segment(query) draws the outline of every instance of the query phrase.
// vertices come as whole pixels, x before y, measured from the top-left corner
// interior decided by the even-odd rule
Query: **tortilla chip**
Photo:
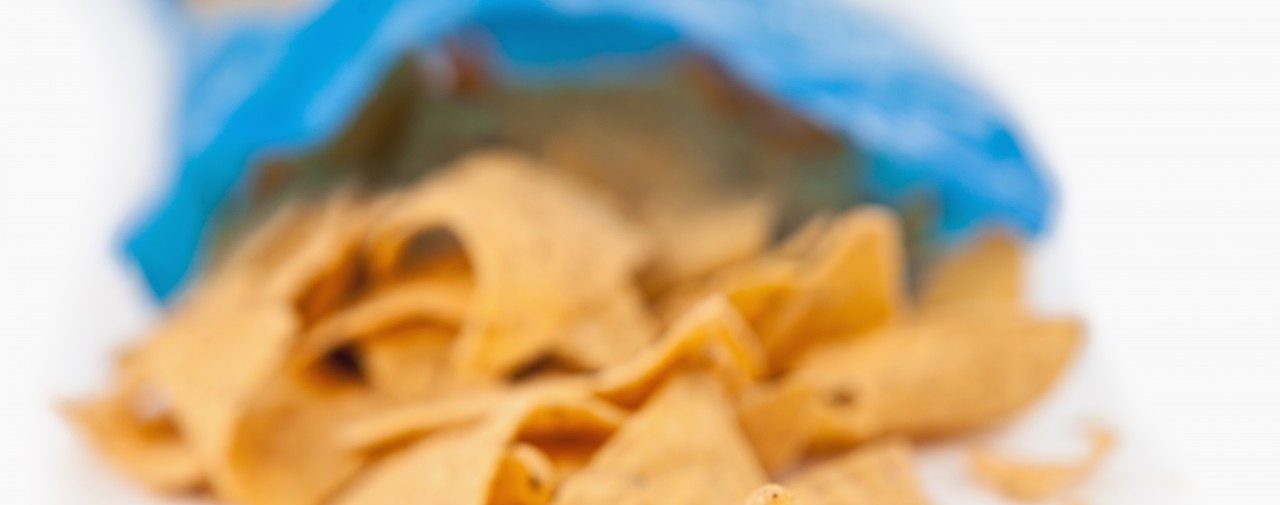
[[[494,480],[499,476],[503,459],[511,443],[525,435],[568,432],[601,427],[599,412],[607,411],[610,407],[583,395],[572,388],[551,387],[521,396],[500,406],[483,424],[432,435],[400,451],[395,452],[377,464],[338,497],[333,503],[341,505],[400,503],[430,503],[446,505],[484,505],[488,503]]]
[[[356,255],[360,237],[371,219],[380,213],[385,206],[381,200],[364,201],[347,189],[335,193],[322,202],[297,204],[282,209],[241,243],[215,272],[219,274],[227,272],[253,279],[256,292],[265,298],[285,300],[297,313],[303,326],[308,326],[332,312],[355,296],[361,275]]]
[[[367,455],[350,451],[338,442],[336,431],[361,413],[381,406],[385,401],[354,383],[333,383],[331,379],[314,377],[315,370],[292,363],[267,385],[246,405],[245,414],[237,426],[228,457],[237,501],[248,504],[319,504],[352,477],[367,463]]]
[[[769,244],[777,217],[777,207],[767,198],[708,199],[704,197],[695,202],[651,202],[642,209],[639,220],[653,239],[653,261],[645,272],[643,283],[650,291],[659,291],[678,282],[705,276],[715,269],[756,255]]]
[[[448,360],[450,347],[454,341],[455,331],[431,326],[412,326],[380,334],[361,341],[357,347],[367,385],[388,397],[406,399],[424,398],[443,390],[457,387]]]
[[[502,460],[491,488],[489,505],[542,505],[550,502],[554,489],[555,470],[550,459],[539,448],[523,443],[512,446]]]
[[[821,424],[815,442],[841,446],[888,434],[924,437],[945,435],[989,426],[1018,412],[1045,393],[1064,370],[1080,343],[1080,324],[1074,319],[1037,318],[1023,315],[1005,305],[967,306],[962,310],[941,311],[925,319],[897,325],[858,340],[828,345],[813,351],[785,381],[785,387],[810,388],[821,407],[815,419]]]
[[[850,452],[833,460],[820,463],[785,481],[784,485],[795,494],[797,502],[806,505],[925,505],[927,501],[921,490],[915,474],[910,445],[901,441],[887,441],[872,444]]]
[[[543,409],[540,414],[527,419],[517,439],[538,448],[548,459],[552,466],[557,483],[586,466],[593,455],[625,421],[626,414],[616,407],[592,397],[586,397],[570,408],[563,406]],[[573,381],[562,385],[567,394],[574,395],[573,390],[578,386]],[[553,383],[551,387],[561,387]]]
[[[761,328],[771,313],[778,310],[783,303],[795,296],[799,289],[798,268],[794,263],[766,258],[748,265],[727,271],[725,276],[712,283],[721,286],[719,290],[739,312],[752,328]]]
[[[768,484],[759,488],[752,492],[744,503],[744,505],[795,505],[795,494],[780,485],[774,484]]]
[[[502,400],[509,395],[498,388],[481,388],[465,389],[417,402],[395,406],[368,413],[353,420],[340,428],[336,436],[341,445],[352,451],[366,451],[381,448],[439,431],[465,426],[480,420]]]
[[[111,465],[153,490],[162,493],[176,493],[194,490],[204,482],[204,472],[194,452],[182,439],[170,417],[166,413],[141,412],[146,406],[139,406],[138,390],[121,390],[99,399],[71,403],[66,406],[65,413],[106,457]]]
[[[739,405],[739,417],[744,432],[752,444],[760,463],[770,475],[780,475],[792,469],[805,455],[818,430],[815,417],[819,408],[815,400],[816,396],[810,389],[797,386],[782,387],[775,385],[755,387],[744,396]]]
[[[467,307],[470,287],[453,279],[423,278],[379,290],[354,305],[320,321],[302,337],[296,354],[317,359],[325,353],[345,343],[400,328],[409,324],[430,325],[442,328],[456,329],[460,325]]]
[[[599,374],[596,387],[598,395],[622,405],[637,406],[668,377],[678,371],[693,368],[713,369],[732,384],[742,385],[763,373],[765,358],[754,336],[741,317],[722,297],[711,297],[692,309],[672,326],[658,343],[633,358]]]
[[[1043,501],[1063,494],[1068,490],[1084,481],[1104,460],[1114,445],[1114,434],[1106,430],[1098,429],[1091,432],[1092,446],[1088,454],[1078,461],[1061,463],[1043,462],[1029,462],[996,454],[984,449],[975,449],[970,454],[970,470],[977,479],[1007,498],[1023,501]]]
[[[583,470],[569,478],[556,494],[554,503],[580,505],[620,505],[661,503],[669,505],[723,503],[739,501],[766,480],[737,424],[733,410],[718,380],[708,375],[685,375],[670,379],[663,388],[612,437]]]
[[[471,307],[454,353],[454,360],[463,372],[487,376],[504,374],[548,352],[584,308],[594,306],[630,286],[630,279],[646,255],[640,235],[603,204],[564,179],[556,177],[529,160],[509,154],[492,153],[464,158],[451,170],[428,179],[410,190],[404,204],[393,209],[371,229],[371,241],[391,250],[402,250],[409,239],[425,230],[448,229],[462,245],[475,271],[476,284]]]
[[[798,288],[798,265],[793,261],[772,257],[762,257],[755,260],[725,267],[704,280],[697,280],[672,290],[659,299],[659,311],[664,321],[670,323],[686,312],[697,303],[710,296],[717,294],[723,295],[739,312],[752,328],[761,328],[766,317],[775,313],[782,304],[793,296]]]
[[[233,436],[249,402],[280,368],[304,325],[345,303],[356,286],[351,253],[370,216],[370,208],[347,191],[318,204],[307,204],[286,210],[255,232],[191,292],[184,297],[150,344],[146,362],[158,390],[172,402],[174,420],[205,467],[215,493],[232,499],[241,496],[228,462]]]
[[[244,407],[280,364],[298,328],[298,322],[287,307],[263,302],[234,303],[235,297],[248,296],[241,289],[214,290],[192,299],[192,305],[183,308],[156,337],[154,350],[148,354],[148,367],[154,371],[156,388],[171,401],[174,419],[206,470],[215,492],[229,498],[237,495],[227,464],[227,457],[235,427],[245,412]]]
[[[492,482],[497,473],[507,441],[496,437],[491,430],[478,426],[435,434],[391,455],[375,465],[331,501],[338,505],[380,505],[388,503],[436,503],[448,505],[483,505],[487,502]]]
[[[600,307],[591,307],[581,316],[575,319],[555,345],[554,356],[579,370],[599,370],[619,363],[635,355],[654,340],[658,330],[638,290],[630,289],[623,291]]]
[[[995,230],[982,235],[944,258],[927,273],[919,301],[923,310],[955,304],[977,301],[986,302],[1004,302],[1015,305],[1021,304],[1023,297],[1023,284],[1025,267],[1022,247],[1016,235],[1008,231]]]
[[[802,268],[796,293],[757,328],[774,368],[785,369],[805,350],[820,341],[865,333],[897,318],[906,306],[906,280],[905,259],[898,221],[890,211],[869,207],[847,213],[831,224],[810,250],[796,259]]]

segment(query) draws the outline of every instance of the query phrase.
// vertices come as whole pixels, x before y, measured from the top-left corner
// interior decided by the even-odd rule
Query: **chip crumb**
[[[1042,501],[1059,496],[1083,483],[1088,477],[1103,461],[1111,451],[1115,442],[1115,434],[1108,429],[1096,428],[1090,431],[1091,445],[1089,453],[1077,461],[1060,462],[1029,461],[994,453],[987,449],[975,448],[970,453],[969,464],[971,472],[978,481],[1009,498],[1022,501]]]

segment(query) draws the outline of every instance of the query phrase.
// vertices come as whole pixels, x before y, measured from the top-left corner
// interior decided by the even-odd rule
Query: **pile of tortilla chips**
[[[494,151],[464,158],[408,187],[371,196],[350,190],[283,208],[238,244],[180,301],[152,336],[124,354],[110,392],[70,406],[69,414],[116,467],[159,493],[206,493],[221,501],[256,505],[495,504],[925,504],[914,473],[911,442],[988,428],[1015,415],[1049,390],[1080,345],[1080,326],[1074,319],[1037,316],[1021,303],[1020,245],[1006,235],[989,234],[925,272],[917,297],[909,293],[900,227],[893,213],[873,207],[820,216],[778,241],[768,199],[710,195],[694,204],[610,193],[515,154]]]

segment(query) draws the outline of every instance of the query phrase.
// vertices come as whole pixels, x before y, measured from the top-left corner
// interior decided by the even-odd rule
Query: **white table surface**
[[[1045,408],[1049,421],[1032,418],[1009,443],[1063,436],[1063,423],[1102,410],[1122,423],[1137,457],[1119,460],[1103,482],[1099,503],[1152,503],[1148,491],[1178,495],[1196,503],[1280,503],[1276,476],[1280,444],[1280,91],[1280,6],[1266,1],[1008,0],[876,0],[962,62],[1010,104],[1058,175],[1066,200],[1048,256],[1047,290],[1084,311],[1094,331],[1088,371],[1065,389],[1105,390],[1105,397],[1064,393]],[[165,159],[165,116],[172,86],[166,63],[170,55],[142,0],[44,0],[36,2],[0,2],[0,354],[8,359],[0,375],[0,503],[84,503],[88,497],[128,496],[132,489],[101,473],[49,408],[54,395],[86,387],[104,371],[106,353],[144,325],[148,315],[136,282],[113,262],[115,229],[160,182],[155,175]]]

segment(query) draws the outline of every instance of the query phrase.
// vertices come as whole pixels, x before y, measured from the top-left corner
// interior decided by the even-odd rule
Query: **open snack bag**
[[[213,1],[175,8],[189,58],[174,180],[151,213],[131,233],[126,251],[165,308],[153,330],[120,355],[114,379],[96,396],[69,401],[64,412],[109,465],[156,494],[252,505],[513,504],[601,505],[1001,503],[1006,499],[1065,504],[1088,499],[1089,484],[1116,441],[1107,425],[1064,432],[1078,453],[1055,459],[1027,459],[984,444],[1055,391],[1083,354],[1087,327],[1074,313],[1043,310],[1029,300],[1029,242],[1050,221],[1052,191],[995,106],[872,17],[841,2],[705,2],[333,0],[229,6]],[[969,495],[948,492],[948,479],[970,482]]]

